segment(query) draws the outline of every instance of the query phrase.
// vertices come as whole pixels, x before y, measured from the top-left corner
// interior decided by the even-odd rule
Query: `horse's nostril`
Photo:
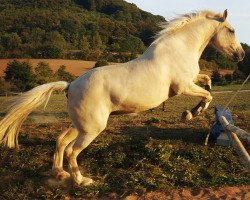
[[[242,60],[245,56],[245,52],[243,50],[241,54]]]
[[[239,57],[237,53],[233,53],[233,59],[236,63],[239,59]]]

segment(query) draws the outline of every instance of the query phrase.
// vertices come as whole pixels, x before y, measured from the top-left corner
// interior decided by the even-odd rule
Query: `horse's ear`
[[[225,21],[227,17],[228,14],[227,9],[226,9],[223,14],[223,21]]]

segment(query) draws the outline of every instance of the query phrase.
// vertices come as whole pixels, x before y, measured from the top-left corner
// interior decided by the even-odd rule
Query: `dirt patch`
[[[61,65],[65,65],[67,71],[77,76],[78,76],[90,69],[93,68],[96,62],[94,61],[72,60],[54,59],[16,59],[22,62],[24,61],[28,61],[33,67],[36,67],[39,62],[43,62],[48,63],[53,71],[56,71]],[[12,59],[0,59],[0,76],[2,76],[3,75],[8,63],[14,60]]]
[[[206,188],[208,189],[184,189],[176,190],[169,192],[165,193],[161,192],[150,192],[144,195],[140,196],[134,195],[130,195],[124,198],[126,200],[164,200],[171,199],[175,200],[184,199],[182,200],[189,199],[187,200],[194,199],[200,200],[211,199],[217,200],[222,199],[228,200],[231,199],[240,200],[245,200],[250,199],[250,184],[249,186],[231,187],[224,187],[216,189]]]

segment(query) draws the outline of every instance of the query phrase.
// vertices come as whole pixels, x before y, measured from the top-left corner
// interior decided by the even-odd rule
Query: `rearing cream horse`
[[[53,90],[68,91],[68,111],[73,123],[72,127],[67,130],[58,137],[54,157],[53,170],[56,177],[62,180],[71,177],[78,184],[88,185],[92,183],[92,179],[82,176],[79,170],[77,162],[77,157],[81,151],[87,147],[105,128],[110,114],[136,113],[150,109],[157,106],[170,97],[181,94],[201,97],[202,99],[200,103],[190,111],[185,111],[182,117],[188,120],[197,115],[207,108],[212,99],[210,92],[211,86],[211,80],[207,75],[199,74],[199,68],[198,61],[205,47],[210,43],[219,50],[227,54],[237,61],[243,60],[244,52],[240,44],[236,38],[234,30],[227,20],[227,10],[222,14],[214,13],[210,11],[203,11],[184,15],[169,22],[165,25],[155,40],[141,57],[124,64],[114,65],[93,69],[78,78],[69,84],[63,81],[50,83],[39,86],[25,93],[20,97],[0,123],[0,142],[5,145],[11,148],[18,148],[18,135],[20,127],[22,123],[30,112],[44,103],[46,104]],[[69,173],[63,170],[63,158],[64,152],[68,159],[69,167]],[[198,86],[196,82],[201,82],[206,85],[205,89]]]

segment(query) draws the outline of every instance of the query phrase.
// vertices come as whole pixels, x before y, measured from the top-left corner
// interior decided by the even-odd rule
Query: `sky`
[[[218,12],[222,12],[226,9],[228,9],[228,19],[231,25],[235,28],[236,32],[236,36],[237,36],[240,42],[250,44],[250,0],[126,0],[127,2],[136,4],[139,8],[150,13],[163,16],[166,20],[171,19],[179,14],[183,14],[206,9]]]

